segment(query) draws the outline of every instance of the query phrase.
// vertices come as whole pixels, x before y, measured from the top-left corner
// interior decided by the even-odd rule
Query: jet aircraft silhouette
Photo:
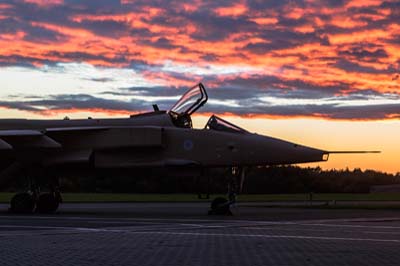
[[[229,184],[228,199],[218,198],[211,203],[211,213],[228,213],[230,205],[235,202],[235,195],[240,192],[245,174],[245,167],[256,166],[279,165],[326,161],[331,153],[338,153],[305,146],[275,138],[251,133],[213,114],[203,129],[193,129],[191,115],[208,102],[208,96],[204,86],[200,83],[187,91],[169,111],[160,111],[155,104],[154,111],[117,119],[47,120],[7,119],[0,120],[0,158],[5,158],[11,162],[0,174],[0,184],[12,181],[14,173],[23,169],[29,182],[25,191],[18,193],[11,199],[10,211],[24,213],[36,212],[51,213],[56,211],[61,201],[61,196],[58,177],[42,174],[49,168],[55,169],[67,166],[72,167],[83,164],[94,169],[166,168],[183,169],[187,168],[204,169],[216,167],[228,167],[233,170]]]

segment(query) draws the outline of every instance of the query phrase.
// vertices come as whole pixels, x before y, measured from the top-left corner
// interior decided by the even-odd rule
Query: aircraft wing
[[[42,136],[43,134],[42,132],[35,130],[0,130],[0,137],[13,137],[30,136]]]
[[[165,160],[164,163],[165,166],[199,166],[200,164],[198,162],[190,160],[178,159],[167,159],[169,160]]]
[[[176,159],[170,159],[148,160],[134,160],[127,158],[119,157],[122,155],[117,154],[112,158],[103,153],[95,154],[95,165],[100,168],[108,168],[112,167],[127,168],[138,167],[136,168],[161,167],[193,167],[201,165],[198,162],[190,160]],[[112,159],[118,158],[116,161]]]
[[[72,127],[54,128],[48,128],[46,129],[46,133],[55,133],[70,132],[74,132],[93,131],[99,131],[111,129],[108,127],[98,127],[94,126],[96,127]]]
[[[11,150],[15,148],[61,148],[61,144],[39,131],[35,130],[0,130],[0,150]]]
[[[43,131],[35,130],[0,130],[0,151],[6,151],[12,150],[15,148],[21,148],[25,149],[36,148],[60,148],[63,146],[51,137],[55,134],[65,134],[86,132],[93,131],[103,131],[109,129],[108,127],[66,127],[64,128],[49,128]]]
[[[5,151],[33,149],[48,149],[63,148],[57,153],[52,153],[44,159],[43,163],[49,165],[55,165],[59,164],[88,162],[92,159],[97,167],[155,167],[168,166],[172,167],[177,166],[197,166],[198,162],[183,159],[165,158],[162,155],[162,150],[166,147],[163,127],[71,127],[69,128],[48,128],[43,131],[35,130],[0,130],[0,149]]]

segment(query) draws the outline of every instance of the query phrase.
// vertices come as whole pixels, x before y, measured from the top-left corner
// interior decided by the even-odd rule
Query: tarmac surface
[[[141,265],[185,266],[194,265],[277,265],[396,265],[400,265],[400,210],[382,210],[324,209],[265,207],[261,204],[241,203],[233,209],[234,216],[207,216],[208,203],[99,203],[81,204],[63,204],[56,215],[12,215],[7,212],[7,205],[0,204],[0,265]]]

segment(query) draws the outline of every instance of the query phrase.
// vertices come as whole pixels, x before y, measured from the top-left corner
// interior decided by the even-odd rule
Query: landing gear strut
[[[211,203],[211,207],[208,213],[210,215],[232,215],[230,208],[232,205],[236,203],[237,199],[237,194],[242,191],[245,174],[244,168],[240,167],[232,167],[230,176],[228,184],[228,192],[227,194],[228,198],[218,197],[214,199]]]

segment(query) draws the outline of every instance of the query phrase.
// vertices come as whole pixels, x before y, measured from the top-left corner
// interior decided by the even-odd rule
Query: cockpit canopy
[[[208,100],[208,96],[206,91],[202,83],[198,84],[186,92],[175,104],[168,112],[170,115],[174,124],[179,127],[192,128],[192,123],[190,115],[191,115],[204,105]]]
[[[204,105],[205,105],[208,100],[208,96],[204,86],[201,82],[199,84],[193,87],[184,94],[173,106],[168,112],[175,126],[179,127],[188,128],[192,128],[192,124],[191,115]],[[208,121],[205,127],[206,130],[211,130],[227,132],[234,133],[247,133],[249,132],[223,119],[213,115]]]
[[[170,110],[170,112],[172,112],[180,114],[187,114],[191,115],[192,114],[206,103],[208,99],[208,96],[204,87],[202,83],[199,83],[199,84],[193,87],[184,94],[175,104]]]
[[[212,116],[211,116],[206,125],[205,129],[211,130],[228,132],[233,133],[248,133],[248,131],[233,124],[214,115]]]

